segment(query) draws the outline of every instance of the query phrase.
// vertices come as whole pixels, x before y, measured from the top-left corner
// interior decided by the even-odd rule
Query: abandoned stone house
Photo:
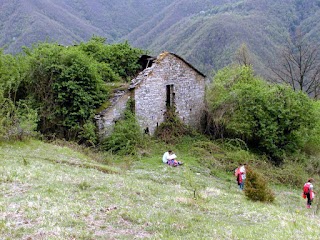
[[[200,72],[179,56],[173,53],[163,52],[156,58],[150,57],[145,55],[141,57],[140,62],[144,69],[136,78],[132,80],[128,90],[120,92],[111,100],[112,103],[110,107],[101,112],[96,116],[97,124],[102,135],[109,135],[112,131],[113,127],[116,122],[122,115],[126,107],[128,100],[132,98],[134,102],[135,115],[142,130],[152,135],[156,129],[164,120],[164,114],[169,107],[175,106],[177,115],[184,123],[197,129],[200,129],[200,122],[204,107],[205,89],[205,75]]]

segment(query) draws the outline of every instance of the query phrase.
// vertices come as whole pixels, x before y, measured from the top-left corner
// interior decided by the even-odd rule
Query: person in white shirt
[[[245,165],[247,164],[241,164],[240,169],[239,169],[242,174],[242,176],[243,182],[246,178],[246,172]]]
[[[169,150],[163,154],[163,158],[162,159],[163,163],[165,163],[171,166],[175,166],[182,165],[183,163],[176,160],[177,157],[172,150]]]

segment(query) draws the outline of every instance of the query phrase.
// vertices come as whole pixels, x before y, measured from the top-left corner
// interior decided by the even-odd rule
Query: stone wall
[[[136,116],[142,129],[148,128],[149,132],[153,134],[157,126],[163,122],[166,109],[167,91],[167,85],[173,85],[173,90],[175,101],[176,111],[181,120],[188,125],[198,128],[200,127],[200,120],[204,106],[205,87],[204,76],[197,72],[184,61],[172,54],[168,53],[162,56],[160,55],[153,66],[149,69],[147,74],[140,75],[140,83],[135,88],[135,106]]]
[[[119,120],[122,117],[124,112],[126,108],[126,105],[131,96],[131,92],[125,92],[119,96],[114,97],[116,98],[116,99],[112,105],[110,107],[103,111],[99,114],[95,116],[96,122],[101,136],[107,136],[111,134],[113,130],[114,125],[118,119]]]
[[[135,111],[136,117],[143,131],[147,130],[152,136],[156,129],[164,120],[164,115],[167,109],[167,86],[170,86],[171,103],[174,102],[177,114],[184,123],[195,128],[200,128],[200,120],[203,113],[204,106],[205,86],[205,77],[182,59],[176,55],[166,52],[158,56],[153,65],[140,73],[132,82],[128,91],[116,99],[112,106],[100,113],[96,118],[100,133],[105,136],[112,132],[114,123],[121,117],[125,109],[127,101],[129,100],[130,96],[134,98],[135,104]]]

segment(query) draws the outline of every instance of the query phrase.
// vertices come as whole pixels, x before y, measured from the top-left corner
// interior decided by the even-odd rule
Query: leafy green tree
[[[26,88],[28,97],[32,99],[34,107],[39,110],[40,124],[39,128],[41,132],[47,135],[54,135],[61,138],[72,139],[79,139],[79,133],[84,131],[83,127],[93,116],[95,110],[107,98],[108,94],[104,84],[98,71],[98,63],[79,49],[75,47],[64,47],[57,44],[41,43],[30,49],[25,49],[28,58],[29,66],[29,75],[24,87]],[[86,136],[82,132],[81,136]]]
[[[25,67],[24,58],[21,57],[21,55],[14,56],[10,54],[4,54],[1,48],[0,50],[0,87],[3,91],[4,97],[6,97],[10,99],[14,102],[15,102],[17,96],[16,95],[21,82],[25,76],[24,77]]]
[[[27,137],[34,136],[36,132],[38,118],[37,113],[34,109],[28,107],[25,102],[21,101],[17,101],[17,95],[18,89],[22,81],[23,75],[24,62],[20,55],[15,56],[8,54],[4,54],[0,48],[0,139],[5,140],[21,140]]]
[[[317,121],[313,103],[306,94],[299,92],[294,92],[291,88],[280,85],[271,85],[260,79],[254,76],[251,67],[245,66],[230,66],[218,72],[213,83],[208,92],[207,96],[209,109],[209,113],[211,117],[208,128],[210,133],[215,137],[239,138],[247,142],[249,146],[253,147],[270,156],[277,163],[281,162],[285,154],[289,154],[302,149],[309,137],[308,135],[314,127]]]
[[[121,78],[124,80],[130,80],[131,77],[135,76],[140,67],[138,63],[139,58],[143,52],[141,49],[131,47],[128,42],[121,43],[115,44],[110,45],[106,44],[106,39],[101,37],[94,37],[86,43],[81,43],[80,48],[87,54],[91,56],[98,62],[102,65],[100,67],[104,75],[105,81],[117,81]]]

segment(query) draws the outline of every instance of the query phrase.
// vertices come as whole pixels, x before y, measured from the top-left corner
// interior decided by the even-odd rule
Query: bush
[[[293,153],[304,148],[305,144],[310,137],[310,134],[318,121],[314,104],[303,92],[294,92],[291,88],[284,86],[267,84],[265,81],[254,76],[252,68],[243,66],[238,66],[234,67],[229,67],[218,72],[214,82],[207,94],[208,104],[210,119],[208,117],[210,126],[206,127],[214,138],[235,138],[243,140],[252,148],[258,149],[261,152],[269,155],[276,164],[280,164],[286,154]]]
[[[254,201],[269,202],[273,202],[275,198],[273,192],[268,187],[267,182],[262,175],[255,171],[250,167],[246,167],[246,176],[244,192],[246,196],[250,199]]]
[[[222,152],[222,150],[220,146],[219,146],[215,143],[211,141],[196,141],[198,142],[194,142],[193,147],[197,149],[202,149],[206,151],[210,154],[212,154]]]
[[[159,127],[156,129],[155,136],[160,139],[169,144],[173,144],[178,142],[181,137],[192,133],[191,129],[184,124],[179,118],[176,114],[174,106],[173,108],[168,109],[165,114],[165,121],[161,123]]]
[[[320,121],[315,121],[315,126],[312,130],[312,131],[306,133],[308,136],[307,142],[305,144],[303,150],[306,154],[310,156],[312,155],[316,155],[320,154]],[[313,102],[315,110],[316,118],[316,119],[320,119],[320,102],[319,100]]]
[[[303,167],[299,165],[292,163],[291,163],[283,165],[281,168],[276,168],[277,172],[273,174],[275,179],[278,183],[287,185],[295,187],[301,187],[304,183],[305,181],[308,177]]]
[[[81,131],[80,129],[79,135],[80,143],[85,143],[85,145],[90,146],[95,146],[96,142],[97,144],[98,139],[97,135],[98,135],[96,131],[97,131],[96,124],[92,121],[94,120],[88,120],[82,127]]]
[[[6,140],[22,140],[28,138],[33,137],[37,135],[36,129],[37,129],[38,116],[36,111],[30,108],[24,103],[21,101],[17,103],[17,106],[13,104],[13,103],[10,99],[2,98],[0,96],[0,138]]]
[[[94,36],[86,43],[81,43],[79,47],[83,51],[88,55],[93,57],[96,61],[102,64],[100,69],[104,80],[110,82],[117,81],[121,79],[125,81],[129,80],[136,75],[141,66],[138,63],[138,61],[143,52],[141,49],[131,47],[127,42],[114,44],[110,45],[106,44],[106,39],[101,37]]]
[[[143,143],[144,139],[138,123],[134,115],[130,110],[126,110],[125,114],[124,119],[120,120],[115,124],[113,132],[110,136],[105,138],[102,142],[102,149],[104,150],[113,152],[122,155],[136,155],[138,149]]]
[[[310,157],[306,163],[306,169],[308,173],[310,176],[315,175],[316,175],[320,176],[320,161],[318,157],[318,156],[316,157]]]
[[[26,98],[33,99],[33,108],[38,109],[39,119],[39,130],[47,136],[52,135],[69,140],[81,140],[83,133],[80,133],[88,122],[88,120],[92,119],[94,114],[94,110],[102,104],[108,96],[108,92],[98,72],[98,63],[81,51],[75,47],[66,48],[57,44],[41,43],[30,49],[25,49],[26,56],[28,60],[29,70],[28,68],[29,77],[19,91],[26,93]]]

